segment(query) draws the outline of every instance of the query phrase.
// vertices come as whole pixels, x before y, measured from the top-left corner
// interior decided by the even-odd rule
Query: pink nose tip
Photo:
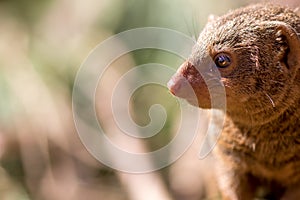
[[[176,95],[176,91],[178,90],[177,87],[178,89],[178,84],[175,83],[172,77],[168,82],[167,84],[167,88],[168,87],[170,92],[174,95]]]
[[[189,87],[188,89],[189,84],[186,78],[182,76],[178,76],[176,73],[170,80],[167,84],[168,87],[170,92],[174,95],[178,97],[184,98],[188,96],[189,90],[188,91]]]

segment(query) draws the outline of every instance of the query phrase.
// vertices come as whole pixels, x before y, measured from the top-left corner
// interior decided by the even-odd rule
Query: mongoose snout
[[[204,107],[209,108],[211,107],[210,102],[210,97],[208,89],[202,76],[199,70],[196,69],[194,65],[191,62],[187,61],[181,65],[176,74],[172,77],[168,83],[168,86],[171,93],[176,96],[182,98],[186,99],[189,103],[196,106],[200,106]]]

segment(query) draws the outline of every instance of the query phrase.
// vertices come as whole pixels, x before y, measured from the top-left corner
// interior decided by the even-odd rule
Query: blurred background
[[[195,38],[200,33],[210,14],[221,15],[229,10],[255,2],[232,0],[223,1],[185,0],[84,0],[0,0],[0,200],[78,200],[85,199],[94,200],[98,199],[113,200],[183,200],[220,199],[212,171],[213,160],[209,157],[201,161],[197,158],[201,136],[197,138],[189,150],[174,164],[156,172],[144,174],[131,174],[115,171],[101,164],[90,155],[81,143],[76,131],[72,114],[72,89],[77,70],[93,48],[102,41],[113,35],[123,31],[139,27],[162,27],[176,30]],[[135,66],[147,63],[161,63],[176,69],[184,60],[168,52],[148,49],[135,51],[120,57],[107,71],[97,90],[97,115],[114,140],[130,148],[134,151],[147,152],[158,149],[170,142],[177,127],[179,109],[177,101],[170,95],[165,87],[145,86],[134,93],[131,102],[132,119],[141,126],[149,123],[148,111],[150,106],[155,103],[163,105],[167,112],[168,118],[164,127],[157,136],[144,140],[130,141],[123,137],[119,129],[114,125],[111,110],[105,105],[109,104],[112,89],[122,74]],[[299,0],[275,1],[293,7],[300,6]],[[204,117],[201,126],[205,127],[207,118]],[[139,79],[148,75],[140,74]]]

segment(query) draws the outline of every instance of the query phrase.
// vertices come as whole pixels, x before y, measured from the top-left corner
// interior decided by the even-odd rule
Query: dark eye
[[[221,54],[216,55],[214,61],[217,67],[220,68],[225,68],[231,65],[231,57],[227,54],[223,53],[219,53]]]

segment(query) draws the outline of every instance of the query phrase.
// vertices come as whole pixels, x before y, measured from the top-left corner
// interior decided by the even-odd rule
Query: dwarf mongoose
[[[233,200],[274,199],[300,200],[300,62],[300,17],[291,9],[280,6],[268,4],[258,4],[232,11],[225,15],[210,20],[200,35],[189,59],[181,66],[168,84],[170,91],[176,96],[186,99],[191,103],[195,104],[191,94],[185,92],[187,85],[191,85],[196,95],[197,105],[201,108],[211,108],[211,101],[207,86],[197,68],[206,67],[207,63],[213,63],[213,67],[218,70],[220,74],[219,81],[224,85],[226,93],[226,121],[221,135],[214,150],[217,161],[218,180],[223,199]]]

